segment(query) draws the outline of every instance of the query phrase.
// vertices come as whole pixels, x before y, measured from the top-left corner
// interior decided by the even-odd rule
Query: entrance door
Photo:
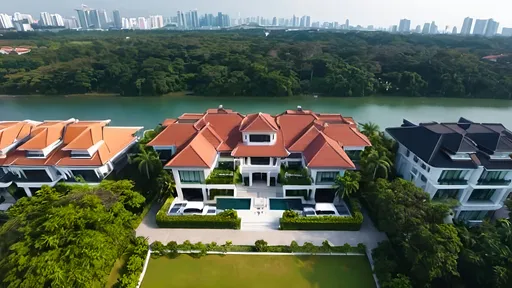
[[[253,183],[256,182],[264,182],[266,185],[267,181],[267,173],[263,173],[255,172],[257,173],[253,173],[252,176]]]

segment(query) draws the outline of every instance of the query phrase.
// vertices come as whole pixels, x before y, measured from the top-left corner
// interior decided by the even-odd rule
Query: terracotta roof
[[[287,149],[291,152],[301,152],[305,150],[309,145],[320,133],[320,131],[313,125],[312,125],[296,142]]]
[[[216,149],[218,149],[222,142],[222,139],[215,131],[211,126],[209,123],[205,125],[205,127],[198,133],[204,136],[212,146]]]
[[[164,127],[166,127],[176,122],[178,120],[174,119],[168,118],[170,119],[166,119],[160,124]]]
[[[191,142],[172,159],[167,163],[166,167],[203,167],[207,168],[211,167],[217,155],[217,151],[215,149],[202,134],[198,134]]]
[[[334,140],[338,142],[342,143],[343,146],[363,146],[361,147],[371,146],[371,143],[365,135],[358,131],[358,129],[350,125],[344,124],[328,124],[324,126],[323,132],[328,136]]]
[[[276,117],[276,121],[279,126],[284,138],[284,143],[286,147],[290,146],[308,130],[310,125],[317,119],[315,115],[310,113],[306,114],[288,113],[288,110],[285,114],[281,114]]]
[[[65,127],[67,123],[66,121],[55,122],[51,121],[46,121],[39,125],[34,129],[33,129],[30,135],[30,139],[18,148],[18,150],[41,150],[62,139]]]
[[[324,133],[320,133],[308,146],[303,153],[308,167],[313,168],[355,168],[355,166],[346,153],[345,153],[340,144],[326,136]]]
[[[223,142],[219,148],[219,151],[225,151],[223,152],[232,151],[236,147],[241,140],[242,135],[239,129],[241,121],[244,117],[240,114],[230,110],[220,109],[209,109],[205,115],[204,120],[212,125],[212,127],[217,133],[221,138]]]
[[[29,136],[33,128],[40,123],[29,121],[16,121],[10,122],[6,121],[2,121],[0,124],[0,150],[8,147],[16,142],[21,140]]]
[[[241,142],[239,144],[232,152],[231,155],[235,157],[287,157],[289,154],[285,148],[283,138],[279,131],[276,135],[276,141],[274,145],[246,145]]]
[[[277,131],[279,128],[276,123],[275,119],[270,115],[265,113],[261,113],[247,115],[242,121],[240,125],[240,132],[264,132]]]
[[[153,146],[176,146],[178,149],[191,140],[193,136],[198,132],[194,127],[193,123],[175,123],[169,126],[168,126],[151,141],[146,145]]]
[[[86,126],[76,125],[70,124],[66,129],[64,136],[64,142],[65,146],[61,149],[66,150],[87,150],[102,140],[103,132],[103,126],[99,125],[94,125]]]

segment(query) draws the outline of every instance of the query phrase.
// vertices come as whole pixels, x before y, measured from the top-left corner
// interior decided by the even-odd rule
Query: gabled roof
[[[37,125],[41,123],[30,121],[0,121],[0,150],[4,149],[21,140],[29,136],[33,128],[37,126]]]
[[[321,133],[316,127],[315,125],[312,125],[296,142],[288,148],[289,151],[294,152],[301,152],[305,150],[313,140],[315,140],[317,136]]]
[[[404,119],[404,124],[400,127],[387,128],[386,131],[400,143],[425,162],[435,167],[470,169],[481,165],[489,169],[506,169],[502,167],[508,167],[512,170],[512,159],[502,160],[498,160],[490,159],[493,154],[497,152],[508,152],[512,153],[512,133],[500,124],[484,124],[474,123],[462,117],[457,123],[437,123],[437,122],[414,124]],[[471,160],[452,160],[450,156],[459,153],[470,154]],[[501,165],[496,165],[499,161]]]
[[[315,139],[310,143],[303,153],[308,167],[313,168],[345,168],[354,169],[355,166],[346,153],[345,153],[340,144],[326,136],[324,133],[319,133]]]
[[[62,121],[46,121],[39,125],[33,129],[30,135],[30,139],[18,148],[18,150],[41,150],[62,139],[65,127],[71,121],[75,121],[74,120]]]
[[[172,159],[165,165],[168,167],[202,167],[207,168],[211,167],[216,157],[217,153],[215,149],[202,134],[198,134],[191,142]]]
[[[276,131],[279,129],[274,118],[270,115],[265,113],[261,113],[247,115],[242,121],[240,127],[240,132],[269,132]]]
[[[367,137],[363,134],[355,127],[345,124],[325,124],[323,131],[326,135],[334,140],[339,142],[343,144],[343,146],[371,146],[371,143]]]
[[[195,128],[193,123],[173,123],[172,125],[168,126],[151,141],[146,145],[151,146],[173,146],[180,147],[189,142],[192,138],[197,132]]]
[[[290,154],[285,148],[283,142],[283,137],[279,131],[276,135],[275,145],[246,145],[241,141],[238,146],[232,151],[231,155],[235,157],[286,157]]]

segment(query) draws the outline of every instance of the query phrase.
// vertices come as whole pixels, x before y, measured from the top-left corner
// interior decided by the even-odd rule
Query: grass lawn
[[[242,255],[210,255],[198,259],[183,254],[174,259],[163,257],[151,259],[142,284],[142,288],[155,288],[164,287],[183,288],[187,287],[196,288],[216,288],[220,287],[225,288],[249,288],[253,287],[276,288],[288,287],[299,288],[361,288],[375,288],[370,266],[365,256],[264,256]]]

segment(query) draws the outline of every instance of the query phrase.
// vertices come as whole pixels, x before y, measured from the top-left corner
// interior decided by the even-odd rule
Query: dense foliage
[[[174,199],[173,197],[169,197],[156,215],[156,222],[159,227],[164,228],[198,228],[221,229],[240,229],[241,220],[235,210],[226,210],[215,215],[168,215],[167,213]]]
[[[106,180],[96,187],[81,185],[72,186],[58,185],[55,189],[45,186],[33,197],[20,199],[8,212],[10,219],[0,229],[0,278],[4,287],[103,287],[114,262],[119,258],[134,239],[132,226],[146,199],[134,190],[131,181],[124,180],[115,182]]]
[[[343,97],[382,94],[397,94],[408,96],[473,97],[512,99],[512,56],[500,57],[496,63],[482,60],[483,56],[498,54],[511,55],[512,39],[505,37],[485,38],[448,35],[400,35],[376,32],[325,33],[273,31],[267,38],[262,30],[246,31],[172,32],[166,31],[144,32],[117,31],[96,33],[62,32],[57,34],[31,33],[4,33],[2,45],[30,45],[33,52],[23,55],[5,55],[0,57],[0,93],[15,94],[58,94],[113,93],[123,95],[160,95],[173,92],[188,91],[205,96],[288,96],[302,94],[317,94]]]
[[[149,249],[148,243],[146,238],[141,237],[137,237],[133,242],[133,244],[130,248],[129,254],[130,254],[126,264],[123,268],[122,274],[120,278],[114,287],[117,288],[130,288],[137,287],[139,280],[141,274],[143,269],[145,260]]]
[[[346,231],[356,231],[360,230],[363,220],[363,216],[360,210],[358,201],[354,199],[349,200],[352,216],[348,217],[331,216],[308,217],[299,215],[297,212],[289,210],[284,212],[280,220],[280,228],[283,230],[313,230]]]

